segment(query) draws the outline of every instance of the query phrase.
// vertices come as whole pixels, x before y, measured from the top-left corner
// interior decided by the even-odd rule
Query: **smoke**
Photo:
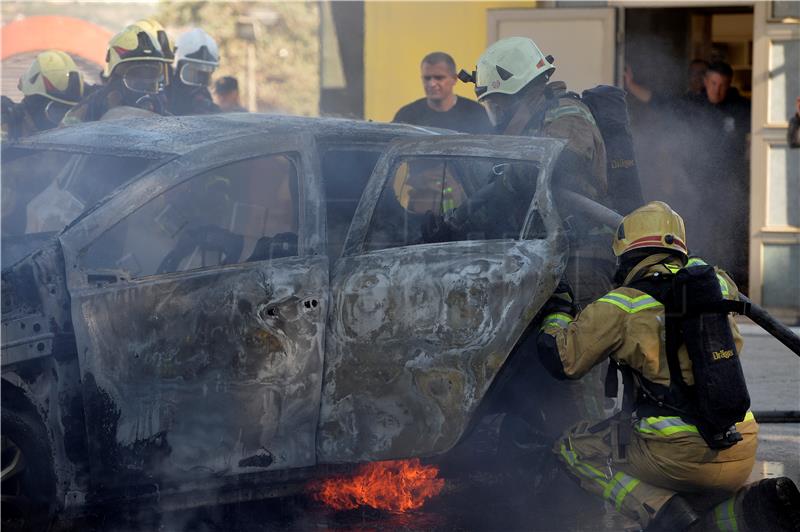
[[[704,94],[694,94],[689,91],[689,63],[694,57],[687,38],[690,10],[633,10],[626,27],[626,65],[632,69],[635,82],[652,90],[652,99],[647,104],[638,100],[632,94],[628,95],[637,160],[645,201],[665,200],[685,219],[689,251],[731,272],[741,289],[747,285],[747,255],[749,216],[749,165],[745,135],[749,130],[749,109],[743,100],[738,106],[728,106],[724,112],[706,105]],[[705,60],[724,59],[725,50],[713,48],[709,44]]]

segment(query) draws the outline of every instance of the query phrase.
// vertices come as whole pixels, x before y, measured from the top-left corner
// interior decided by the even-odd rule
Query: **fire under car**
[[[548,406],[563,401],[527,348],[532,322],[564,270],[569,242],[550,184],[551,170],[563,144],[556,140],[455,134],[395,124],[245,114],[99,122],[51,131],[3,147],[2,399],[3,517],[66,513],[124,503],[179,507],[281,496],[301,488],[307,481],[368,462],[414,458],[435,462],[463,447],[488,415],[506,414],[541,432],[561,430]],[[485,225],[475,221],[468,232],[430,241],[431,220],[461,207],[511,172],[529,183]],[[514,423],[504,422],[498,431],[505,440],[514,439]]]

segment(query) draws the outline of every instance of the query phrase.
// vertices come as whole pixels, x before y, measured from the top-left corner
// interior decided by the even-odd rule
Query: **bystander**
[[[750,102],[731,86],[733,70],[726,62],[715,62],[709,66],[704,78],[705,97],[687,106],[683,117],[687,124],[692,139],[683,164],[705,206],[695,244],[689,244],[706,258],[731,272],[746,293],[748,276],[747,256],[749,217],[749,137],[751,124]]]
[[[791,148],[800,148],[800,97],[797,97],[795,104],[796,106],[796,111],[789,121],[789,126],[787,134],[787,142]]]
[[[215,95],[216,103],[222,112],[247,112],[248,110],[241,105],[239,91],[238,82],[236,77],[226,76],[217,80],[215,84]]]
[[[700,59],[695,59],[690,62],[687,72],[687,85],[685,93],[678,98],[673,100],[665,95],[655,92],[646,86],[636,81],[633,70],[630,66],[626,66],[624,76],[625,86],[629,94],[638,100],[643,103],[649,103],[653,105],[675,107],[686,102],[700,102],[704,97],[704,78],[709,65],[707,61]]]
[[[456,95],[453,90],[457,80],[455,62],[451,56],[443,52],[433,52],[424,57],[420,67],[425,97],[415,101],[401,108],[396,114],[393,121],[417,125],[436,127],[476,134],[491,133],[493,129],[485,110],[481,105],[471,100]]]

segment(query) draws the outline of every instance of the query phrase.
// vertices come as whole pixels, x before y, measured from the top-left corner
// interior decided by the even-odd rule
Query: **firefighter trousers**
[[[607,500],[620,513],[635,520],[645,529],[672,496],[679,494],[693,504],[693,499],[719,501],[730,498],[714,509],[722,520],[723,530],[732,529],[723,519],[736,519],[739,497],[731,497],[747,480],[753,467],[756,453],[758,426],[752,414],[748,413],[744,421],[736,425],[744,439],[731,448],[714,451],[707,446],[694,425],[688,424],[679,417],[667,416],[642,418],[633,421],[632,434],[622,458],[615,452],[617,424],[593,425],[588,422],[579,423],[566,432],[556,443],[553,449],[567,472],[579,482],[582,488]],[[745,532],[740,524],[738,532]]]

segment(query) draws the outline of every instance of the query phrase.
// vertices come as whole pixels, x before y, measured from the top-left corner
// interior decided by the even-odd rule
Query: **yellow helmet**
[[[165,56],[167,58],[171,61],[174,59],[175,45],[163,26],[160,22],[153,18],[147,18],[136,21],[133,25],[141,27],[155,34]]]
[[[140,20],[138,23],[130,25],[110,39],[106,59],[106,65],[103,75],[106,79],[110,78],[119,65],[127,62],[142,61],[159,62],[165,64],[172,63],[172,50],[165,52],[152,23]],[[167,42],[166,33],[162,33],[161,42]]]
[[[625,216],[619,226],[613,241],[613,251],[617,257],[629,251],[644,248],[657,248],[677,251],[688,257],[684,222],[680,215],[673,211],[669,205],[660,201],[653,201]]]
[[[67,54],[58,50],[49,50],[39,54],[19,81],[18,87],[25,96],[40,95],[52,100],[72,106],[76,104],[82,99],[84,86],[82,75],[72,58]]]

